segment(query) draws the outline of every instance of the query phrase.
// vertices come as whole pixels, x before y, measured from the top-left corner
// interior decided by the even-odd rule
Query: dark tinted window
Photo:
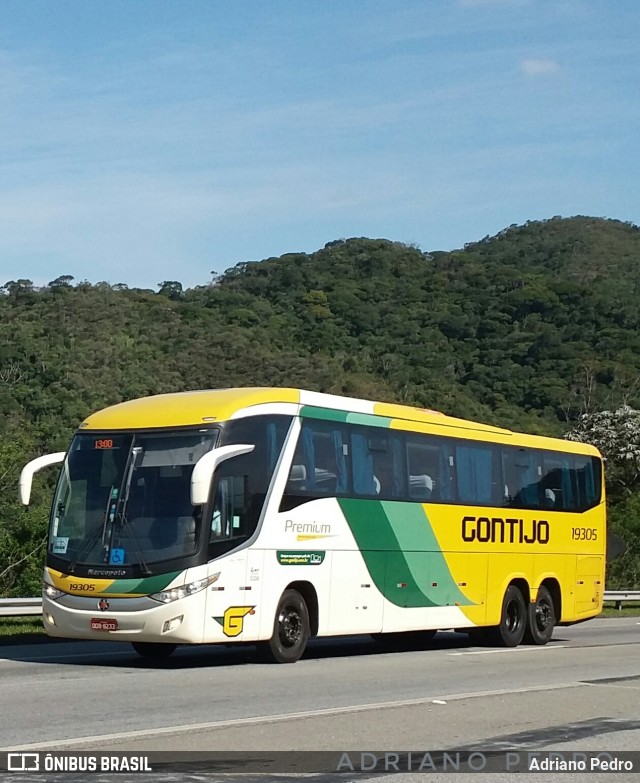
[[[291,420],[285,416],[256,416],[231,421],[226,425],[219,445],[244,444],[256,446],[251,452],[226,460],[218,467],[214,483],[215,493],[209,523],[210,556],[218,555],[233,548],[251,537],[256,529],[275,467],[278,461]]]
[[[601,479],[599,460],[566,453],[529,449],[335,422],[307,419],[303,423],[281,508],[286,510],[310,499],[331,496],[354,497],[531,509],[550,508],[569,511],[582,511],[599,503]]]

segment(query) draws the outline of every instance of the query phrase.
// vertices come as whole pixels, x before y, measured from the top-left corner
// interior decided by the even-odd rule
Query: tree
[[[71,288],[71,283],[75,278],[71,275],[62,275],[51,281],[47,284],[51,288]]]
[[[612,489],[622,489],[627,495],[640,488],[640,413],[626,404],[615,410],[581,414],[577,426],[566,434],[566,439],[594,444],[602,453],[607,465],[608,482]]]
[[[31,439],[25,435],[24,423],[18,420],[1,422],[4,426],[0,440],[0,517],[2,521],[0,528],[0,594],[20,596],[39,594],[46,541],[46,522],[49,499],[46,495],[48,489],[41,481],[34,489],[34,499],[30,508],[26,509],[19,505],[17,495],[18,477],[26,459],[26,454],[34,448]]]
[[[183,288],[181,283],[177,281],[165,281],[158,283],[159,287],[158,294],[166,297],[172,300],[180,300],[183,295]]]
[[[5,291],[13,301],[14,303],[33,292],[33,282],[28,279],[19,279],[16,281],[12,280],[5,283],[1,290]]]

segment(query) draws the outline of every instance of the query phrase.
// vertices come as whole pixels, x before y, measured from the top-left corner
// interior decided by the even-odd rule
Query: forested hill
[[[64,274],[37,290],[28,279],[6,281],[0,300],[0,592],[29,596],[39,591],[47,514],[54,472],[46,473],[34,484],[33,505],[26,511],[17,505],[17,477],[22,466],[39,452],[65,450],[74,427],[91,411],[122,400],[161,392],[240,385],[287,385],[435,408],[453,414],[543,433],[559,433],[583,410],[635,402],[640,388],[640,228],[617,221],[578,217],[516,225],[455,252],[427,252],[385,239],[341,239],[310,255],[297,253],[239,265],[201,286],[183,292],[178,273],[152,290],[127,289],[124,285],[79,282]],[[608,575],[609,584],[629,588],[640,582],[639,472],[610,506],[611,523],[630,543],[629,551]],[[628,463],[628,436],[624,434],[623,452]]]
[[[91,410],[131,397],[175,390],[241,385],[288,385],[427,406],[449,413],[546,432],[558,432],[590,395],[593,402],[626,393],[640,373],[640,228],[617,221],[575,216],[514,226],[455,252],[427,252],[395,242],[360,238],[334,241],[312,254],[297,253],[238,265],[208,284],[184,291],[178,280],[165,282],[154,291],[80,282],[63,275],[40,290],[24,280],[6,282],[0,302],[0,391],[4,420],[19,420],[46,448],[64,446],[73,427]]]

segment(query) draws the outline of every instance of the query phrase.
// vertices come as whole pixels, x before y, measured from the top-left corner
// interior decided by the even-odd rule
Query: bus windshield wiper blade
[[[151,571],[142,553],[138,537],[136,533],[134,524],[129,520],[126,512],[134,471],[138,463],[140,462],[144,452],[142,446],[135,446],[132,450],[127,475],[126,482],[120,500],[116,519],[118,532],[120,533],[126,525],[131,534],[131,539],[133,543],[133,549],[138,563],[144,575],[150,575]],[[110,548],[113,549],[113,532],[111,533]],[[110,563],[110,565],[115,565],[115,563]]]
[[[88,554],[95,543],[101,536],[103,547],[105,544],[105,540],[108,521],[112,525],[115,516],[117,497],[117,489],[112,485],[109,492],[109,497],[102,518],[93,529],[83,545],[77,552],[70,564],[67,570],[68,574],[73,574],[77,565],[81,558]]]
[[[126,527],[130,534],[133,545],[133,549],[137,562],[145,576],[151,575],[151,571],[142,553],[138,536],[135,530],[135,524],[130,521],[124,513],[119,513],[119,533]]]

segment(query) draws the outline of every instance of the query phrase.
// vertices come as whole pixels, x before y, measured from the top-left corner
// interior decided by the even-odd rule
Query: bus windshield
[[[59,564],[72,574],[76,565],[96,565],[113,567],[137,565],[146,573],[150,564],[193,555],[198,547],[197,523],[190,497],[190,483],[193,467],[202,456],[215,446],[217,430],[182,432],[123,434],[107,434],[80,433],[75,436],[63,465],[52,507],[48,552],[50,557],[67,562]]]

